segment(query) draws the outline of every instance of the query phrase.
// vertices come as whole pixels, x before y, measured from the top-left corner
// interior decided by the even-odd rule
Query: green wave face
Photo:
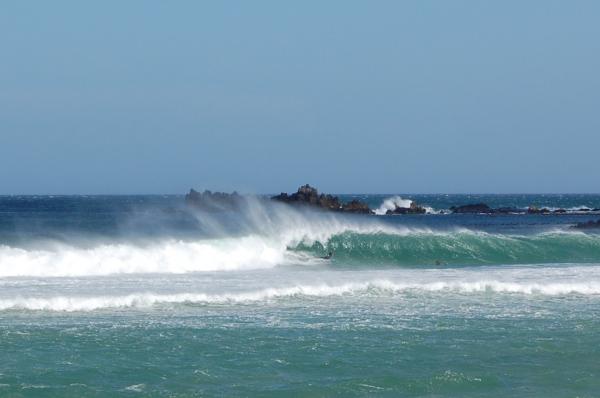
[[[384,234],[361,234],[349,232],[331,237],[327,242],[318,242],[298,245],[293,250],[305,252],[315,256],[321,256],[334,251],[333,262],[354,265],[404,265],[409,266],[430,265],[488,265],[511,264],[568,263],[573,262],[583,263],[600,262],[600,235],[577,233],[549,233],[527,236],[518,236],[468,232],[460,232],[443,234],[427,233],[418,233],[404,236]]]

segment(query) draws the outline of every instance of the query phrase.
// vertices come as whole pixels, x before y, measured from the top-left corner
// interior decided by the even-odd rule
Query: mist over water
[[[361,198],[382,214],[391,207],[415,202],[433,209],[424,215],[348,215],[293,207],[250,196],[236,210],[202,211],[186,206],[181,196],[81,197],[0,197],[0,349],[6,359],[0,366],[0,394],[16,395],[32,390],[60,396],[148,394],[257,395],[305,394],[309,395],[468,396],[519,394],[523,386],[536,384],[545,396],[586,395],[600,388],[590,371],[598,358],[600,315],[600,233],[573,231],[572,224],[600,218],[592,212],[578,212],[581,206],[600,207],[600,196],[493,196],[483,197],[435,195],[348,195],[343,199]],[[462,215],[437,213],[454,205],[484,200],[494,207],[539,204],[574,210],[562,215]],[[99,366],[111,374],[111,384],[90,378],[90,368]],[[554,370],[553,376],[541,384],[545,370]],[[502,351],[503,358],[490,356]]]

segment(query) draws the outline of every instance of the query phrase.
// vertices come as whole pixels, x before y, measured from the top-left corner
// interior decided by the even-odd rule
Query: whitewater
[[[495,295],[512,294],[530,296],[600,296],[600,266],[579,267],[563,265],[558,267],[502,267],[492,267],[487,269],[467,268],[456,270],[412,270],[346,271],[341,273],[328,270],[316,271],[289,269],[281,271],[266,270],[246,272],[242,284],[239,275],[213,273],[173,277],[168,275],[137,276],[125,279],[105,278],[68,278],[27,289],[28,279],[5,279],[1,281],[0,310],[64,311],[71,312],[121,308],[145,309],[168,304],[193,305],[272,303],[301,302],[305,299],[324,298],[385,298],[401,301],[408,295],[447,294],[478,294]],[[56,290],[57,284],[63,286],[59,295]]]

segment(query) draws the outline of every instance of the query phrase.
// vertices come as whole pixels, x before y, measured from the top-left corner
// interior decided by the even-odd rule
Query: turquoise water
[[[595,397],[600,389],[600,235],[572,231],[572,223],[600,217],[595,214],[482,216],[478,215],[348,216],[302,211],[255,202],[242,214],[201,214],[183,208],[181,197],[0,198],[0,396],[356,396],[463,397],[498,396]],[[561,197],[575,207],[583,204],[580,197]],[[600,197],[588,196],[589,207],[595,206]],[[329,250],[334,252],[332,259],[321,259]]]

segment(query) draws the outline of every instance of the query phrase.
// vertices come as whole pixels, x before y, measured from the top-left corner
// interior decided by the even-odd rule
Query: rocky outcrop
[[[453,213],[464,214],[490,214],[494,212],[494,210],[486,204],[482,203],[475,204],[469,204],[461,206],[453,206],[449,208]]]
[[[594,210],[587,208],[583,208],[567,210],[562,208],[551,210],[547,208],[538,208],[534,206],[530,206],[527,210],[527,214],[561,214],[586,213]]]
[[[338,211],[342,209],[342,205],[338,198],[331,195],[319,194],[317,189],[307,184],[298,188],[297,192],[292,194],[282,193],[270,199],[290,204],[309,205],[318,207],[330,210],[334,210]]]
[[[423,208],[425,207],[419,206],[416,202],[412,201],[409,207],[400,207],[396,206],[395,209],[391,210],[387,210],[386,214],[389,215],[396,215],[401,214],[399,215],[412,214],[425,214],[427,209]]]
[[[244,203],[244,197],[236,192],[230,193],[216,192],[212,192],[208,190],[201,192],[191,189],[189,193],[185,197],[185,201],[188,205],[201,210],[210,211],[215,211],[230,210],[238,208]]]
[[[350,213],[365,214],[372,214],[373,212],[366,203],[362,202],[358,200],[353,200],[350,202],[346,203],[342,205],[342,211]]]
[[[510,207],[499,207],[501,208],[497,208],[493,209],[493,212],[499,214],[521,214],[526,213],[526,210],[518,208]]]
[[[297,192],[292,194],[282,193],[271,198],[272,200],[294,205],[306,205],[327,210],[351,213],[369,214],[373,214],[373,211],[369,208],[367,204],[357,200],[354,200],[348,203],[342,203],[337,196],[326,194],[319,194],[317,189],[307,184],[298,188]]]
[[[546,208],[542,208],[540,209],[534,206],[530,206],[527,211],[528,214],[548,214],[552,212],[550,210]]]
[[[366,203],[357,200],[353,200],[347,203],[341,202],[339,198],[335,196],[327,194],[321,194],[314,188],[307,184],[299,188],[297,192],[292,194],[282,193],[271,198],[272,200],[294,205],[306,205],[325,210],[359,214],[373,214],[373,212]],[[245,204],[247,204],[248,197],[237,193],[212,192],[208,190],[201,192],[191,189],[189,193],[185,196],[185,201],[187,205],[200,210],[207,211],[219,211],[240,209]]]
[[[492,208],[486,204],[482,203],[471,204],[460,206],[454,206],[449,209],[454,213],[463,214],[536,214],[565,214],[569,212],[564,209],[557,209],[552,211],[547,208],[540,208],[533,206],[528,207],[526,210],[512,207],[506,207]]]
[[[375,212],[364,202],[355,199],[346,203],[342,202],[338,197],[328,194],[319,193],[316,188],[307,184],[298,188],[297,192],[290,194],[284,193],[271,197],[271,200],[294,205],[303,205],[325,210],[348,213],[362,214],[397,215],[426,214],[427,210],[413,201],[403,200],[390,201],[389,199]],[[458,206],[453,206],[449,209],[451,213],[460,214],[486,214],[491,215],[516,214],[545,215],[549,214],[558,215],[566,214],[600,212],[599,208],[583,208],[566,210],[561,208],[557,209],[539,208],[535,206],[530,206],[526,209],[510,207],[493,208],[483,202]],[[236,193],[212,192],[208,190],[201,192],[192,189],[184,198],[187,204],[201,210],[214,211],[232,210],[239,209],[242,205],[247,204],[249,197]],[[573,226],[580,229],[597,228],[600,220],[596,222],[582,223]],[[267,200],[267,198],[254,197],[259,200]],[[443,210],[440,214],[448,214]],[[404,207],[410,203],[410,207]]]
[[[591,221],[579,223],[575,224],[572,228],[577,229],[585,229],[583,230],[590,229],[596,229],[600,230],[600,219],[596,221]]]

